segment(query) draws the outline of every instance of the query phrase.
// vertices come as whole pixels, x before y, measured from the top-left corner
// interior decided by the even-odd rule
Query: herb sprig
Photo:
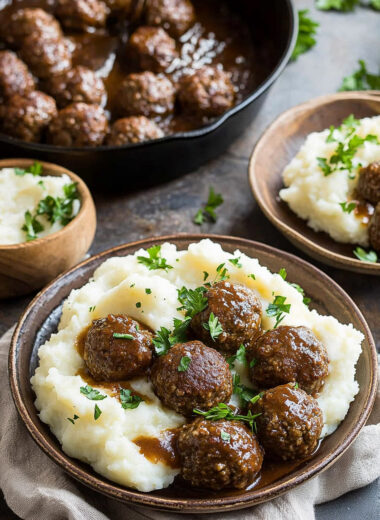
[[[350,75],[343,78],[341,87],[340,87],[339,91],[374,90],[380,90],[380,74],[376,74],[368,72],[367,66],[364,60],[359,60],[359,68]],[[378,9],[380,10],[380,1]]]
[[[20,168],[14,168],[14,171],[17,176],[23,176],[28,173],[29,173],[35,176],[40,175],[41,175],[43,168],[42,169],[42,164],[36,161],[26,169]]]
[[[134,409],[138,407],[141,402],[143,402],[143,400],[140,396],[136,395],[133,395],[131,390],[129,389],[121,388],[119,394],[121,405],[123,409]]]
[[[215,211],[216,208],[223,204],[224,200],[221,194],[215,193],[213,187],[209,187],[209,192],[208,199],[206,204],[203,208],[199,209],[194,217],[193,222],[198,225],[202,225],[206,221],[216,222],[217,218]]]
[[[94,388],[89,385],[87,385],[83,387],[80,387],[80,393],[84,395],[87,399],[96,401],[101,400],[107,398],[107,395],[101,394],[98,390]]]
[[[138,263],[145,265],[149,270],[155,270],[162,269],[166,271],[173,268],[172,266],[167,263],[166,259],[161,256],[161,245],[155,245],[147,249],[148,257],[144,256],[137,256]]]
[[[156,335],[153,340],[155,351],[158,356],[165,355],[173,345],[183,342],[187,341],[186,332],[189,324],[192,318],[189,317],[184,320],[174,319],[174,327],[172,331],[165,327],[161,327],[156,333]]]
[[[215,341],[219,336],[219,335],[223,333],[223,329],[217,316],[216,316],[211,312],[207,323],[203,323],[203,328],[209,332],[212,340]]]
[[[314,37],[317,31],[317,27],[319,27],[319,23],[316,22],[309,17],[309,9],[298,10],[299,29],[295,47],[292,54],[291,59],[293,61],[297,60],[298,57],[312,48],[316,44],[316,40]]]
[[[191,362],[191,358],[188,356],[183,356],[182,358],[181,356],[180,362],[177,368],[177,371],[180,372],[185,372],[187,371],[189,367]]]
[[[255,427],[254,423],[255,419],[261,414],[252,414],[250,410],[246,415],[237,414],[231,407],[224,403],[219,403],[217,406],[213,407],[207,411],[203,411],[198,409],[194,409],[192,413],[202,416],[207,420],[216,421],[221,419],[242,421],[247,423],[253,431]]]
[[[361,247],[357,247],[353,252],[354,254],[359,260],[374,263],[376,263],[378,259],[377,253],[375,251],[371,250],[367,252],[362,248]]]
[[[200,312],[204,310],[207,306],[208,300],[204,295],[207,290],[204,286],[193,289],[189,289],[184,286],[182,288],[177,290],[179,303],[183,304],[176,310],[186,310],[185,316],[191,318]]]
[[[276,321],[273,328],[277,328],[278,326],[284,319],[286,314],[290,312],[291,304],[285,304],[286,298],[287,297],[279,295],[275,295],[273,302],[269,304],[266,310],[267,317],[274,317]]]
[[[242,344],[241,344],[235,354],[231,356],[226,359],[230,367],[230,369],[233,369],[235,365],[236,360],[240,361],[244,366],[248,366],[248,363],[246,355],[246,347]]]

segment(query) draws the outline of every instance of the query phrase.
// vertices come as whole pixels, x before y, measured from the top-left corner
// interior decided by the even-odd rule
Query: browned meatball
[[[147,71],[140,73],[134,73],[127,76],[122,83],[118,95],[120,111],[122,115],[144,115],[147,117],[151,117],[168,114],[174,110],[175,90],[173,84],[165,77],[161,77]]]
[[[84,344],[84,361],[93,378],[99,381],[115,381],[128,379],[145,373],[152,361],[153,352],[152,347],[152,333],[140,323],[125,315],[115,315],[111,314],[104,318],[94,320],[87,333]],[[130,339],[117,338],[113,334],[126,334],[134,337]]]
[[[296,388],[296,384],[291,383],[267,390],[257,402],[250,406],[252,414],[261,414],[255,419],[258,438],[265,450],[267,456],[284,460],[302,459],[312,454],[316,447],[323,428],[323,415],[316,400],[301,389]]]
[[[256,437],[245,425],[238,421],[227,421],[223,420],[209,421],[200,418],[184,426],[179,433],[178,446],[181,463],[181,476],[193,486],[218,490],[229,488],[243,489],[253,482],[261,468],[263,460],[263,454]]]
[[[309,328],[305,327],[280,326],[263,334],[247,348],[247,356],[250,366],[250,376],[253,383],[259,388],[268,388],[286,383],[297,382],[302,389],[311,394],[316,394],[321,388],[328,373],[328,356],[325,346],[320,342]]]
[[[132,62],[136,64],[141,70],[150,70],[154,72],[160,72],[165,71],[168,67],[178,56],[175,40],[168,35],[162,28],[143,26],[137,29],[132,35],[127,46],[127,53]]]
[[[42,9],[38,8],[23,8],[13,12],[6,21],[8,23],[0,23],[1,27],[0,32],[2,37],[12,46],[21,47],[25,38],[33,34],[37,34],[42,35],[46,38],[56,39],[63,37],[61,29],[56,19],[51,15]]]
[[[178,96],[179,102],[183,111],[190,115],[210,117],[215,117],[222,114],[234,105],[235,97],[235,90],[228,73],[215,67],[203,67],[191,75],[183,77],[181,81]]]
[[[359,172],[359,178],[357,188],[357,193],[359,197],[368,201],[375,205],[380,201],[380,161],[371,163],[366,167],[361,168]]]
[[[63,26],[70,29],[77,29],[81,30],[90,27],[104,27],[106,23],[106,19],[108,14],[108,10],[104,2],[97,0],[58,0],[56,11],[56,15],[60,20]]]
[[[54,75],[45,82],[44,88],[47,92],[54,97],[59,108],[62,108],[73,102],[82,102],[90,104],[101,104],[106,95],[105,87],[102,79],[97,77],[94,71],[83,66],[77,66],[59,75]]]
[[[210,346],[228,353],[234,353],[239,348],[241,344],[247,345],[253,341],[259,332],[262,312],[261,303],[250,289],[242,285],[233,283],[226,281],[222,281],[211,286],[205,295],[208,301],[207,307],[201,312],[195,315],[191,322],[191,327],[195,335]],[[210,333],[204,326],[209,320],[211,313],[218,319],[223,330],[220,335],[213,339],[211,338]]]
[[[171,35],[176,38],[180,36],[188,30],[195,22],[195,14],[193,6],[190,0],[146,0],[145,10],[146,24],[154,26],[161,26]]]
[[[4,50],[5,51],[0,51],[0,99],[7,99],[16,94],[23,95],[35,88],[35,82],[26,65],[13,52]]]
[[[372,216],[369,227],[369,237],[371,246],[377,251],[380,252],[380,203],[378,203],[375,209],[374,215]]]
[[[138,143],[163,137],[163,132],[154,121],[150,120],[144,116],[130,116],[130,117],[117,120],[112,126],[110,134],[107,139],[107,144],[109,145],[118,146],[131,143]]]
[[[198,341],[193,341],[173,346],[168,353],[158,358],[153,365],[151,373],[151,378],[154,390],[157,395],[167,407],[187,416],[191,416],[194,408],[206,410],[221,402],[228,401],[232,393],[232,376],[227,363],[221,354]]]
[[[48,141],[52,144],[60,146],[72,146],[76,147],[87,146],[98,146],[102,144],[108,131],[108,122],[104,111],[100,106],[81,103],[74,103],[59,111],[56,117],[51,121],[48,131]]]
[[[40,141],[43,132],[57,112],[54,99],[42,92],[38,91],[31,91],[22,96],[18,94],[11,97],[0,109],[0,114],[1,130],[8,135],[30,142],[36,142]]]
[[[22,46],[20,52],[21,57],[27,64],[33,73],[40,78],[47,78],[53,75],[62,73],[71,67],[71,55],[67,43],[64,38],[48,38],[41,34],[35,33],[25,38]]]

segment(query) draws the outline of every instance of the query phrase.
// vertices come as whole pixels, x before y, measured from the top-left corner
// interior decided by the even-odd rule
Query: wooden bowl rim
[[[50,458],[73,477],[94,490],[123,502],[146,506],[166,511],[174,511],[186,513],[201,513],[242,509],[275,498],[328,468],[332,464],[344,453],[356,438],[368,419],[375,399],[377,386],[377,352],[371,332],[360,310],[346,292],[334,281],[315,266],[289,253],[281,251],[268,245],[246,239],[221,235],[199,234],[181,234],[151,237],[110,248],[91,257],[59,276],[43,289],[26,308],[17,325],[12,338],[8,361],[9,378],[12,396],[17,410],[33,439]],[[295,470],[295,475],[289,474],[287,480],[281,484],[272,483],[266,490],[257,490],[254,497],[245,494],[227,497],[188,499],[184,498],[166,498],[125,488],[105,479],[100,475],[92,475],[76,465],[76,461],[65,455],[61,448],[52,449],[40,427],[35,426],[22,399],[17,376],[17,342],[24,323],[41,297],[46,293],[60,280],[89,263],[103,259],[124,250],[132,248],[136,249],[154,244],[175,241],[179,248],[181,241],[196,242],[205,238],[209,238],[218,242],[224,247],[230,245],[236,248],[245,247],[282,256],[289,261],[297,264],[331,286],[339,294],[350,310],[350,314],[357,317],[368,345],[370,360],[370,368],[368,390],[364,400],[364,405],[357,420],[335,449],[307,470]]]
[[[306,237],[275,215],[268,206],[265,199],[262,195],[257,181],[256,170],[256,164],[262,149],[267,141],[281,123],[285,121],[295,114],[299,117],[306,112],[315,112],[323,106],[340,100],[369,101],[375,101],[379,103],[379,111],[380,109],[380,93],[376,91],[351,91],[349,92],[342,92],[320,96],[292,107],[279,115],[266,129],[256,144],[253,150],[249,161],[248,170],[248,177],[252,192],[261,210],[271,223],[276,227],[290,240],[299,247],[299,243],[305,248],[310,255],[323,262],[346,269],[373,275],[380,275],[380,262],[374,263],[366,261],[362,261],[356,258],[333,252]]]
[[[49,241],[54,240],[60,235],[69,234],[85,215],[90,213],[91,208],[95,206],[89,189],[83,180],[76,174],[64,167],[54,163],[27,158],[11,158],[9,159],[0,159],[0,170],[4,168],[25,167],[29,166],[37,161],[42,165],[43,169],[41,176],[50,175],[59,177],[65,174],[69,176],[72,181],[77,182],[78,189],[81,197],[80,206],[78,213],[69,223],[59,230],[55,232],[28,242],[27,241],[14,244],[4,245],[0,244],[0,252],[9,252],[29,248],[29,249],[45,245]]]

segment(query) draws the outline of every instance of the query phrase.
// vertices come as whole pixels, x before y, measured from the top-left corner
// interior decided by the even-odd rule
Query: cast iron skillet
[[[37,295],[21,317],[14,334],[9,357],[9,372],[12,395],[19,413],[33,439],[51,459],[77,480],[97,491],[125,503],[133,503],[164,510],[201,513],[242,509],[274,498],[313,477],[335,462],[353,442],[366,422],[374,401],[377,384],[377,357],[375,345],[369,328],[357,306],[350,298],[334,281],[312,265],[294,256],[263,244],[243,239],[222,236],[190,235],[175,235],[157,238],[151,238],[113,248],[88,259],[58,278]],[[234,491],[216,492],[191,489],[179,482],[163,490],[147,493],[136,491],[114,483],[99,475],[87,465],[66,455],[62,450],[58,441],[50,432],[49,428],[39,420],[34,404],[35,396],[31,389],[30,378],[38,364],[37,350],[55,331],[60,318],[62,303],[72,290],[80,287],[87,282],[97,267],[109,257],[132,254],[137,250],[167,241],[176,244],[179,249],[186,249],[190,243],[198,241],[203,238],[210,238],[219,243],[226,250],[232,252],[238,249],[250,256],[255,257],[275,273],[282,267],[286,268],[289,282],[298,282],[312,300],[311,306],[323,314],[331,314],[344,323],[350,323],[364,334],[362,352],[358,361],[356,377],[361,389],[351,404],[348,414],[337,430],[323,441],[319,450],[313,457],[271,483],[263,483],[261,488],[244,491]]]
[[[0,158],[9,157],[28,157],[59,164],[77,173],[88,183],[95,186],[113,189],[140,187],[164,181],[195,169],[205,162],[219,155],[241,132],[256,115],[270,86],[279,76],[287,64],[294,46],[298,30],[298,19],[292,0],[236,0],[231,3],[234,10],[240,11],[252,29],[252,39],[259,45],[268,47],[269,75],[246,99],[225,113],[211,124],[196,130],[177,134],[145,143],[126,145],[119,147],[110,146],[73,148],[36,143],[29,143],[0,134]]]

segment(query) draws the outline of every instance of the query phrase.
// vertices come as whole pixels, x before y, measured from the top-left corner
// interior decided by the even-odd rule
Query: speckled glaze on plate
[[[96,255],[63,274],[38,294],[21,317],[14,334],[9,357],[9,374],[12,394],[18,411],[30,434],[43,451],[67,473],[89,487],[107,496],[129,504],[137,504],[162,510],[186,513],[207,513],[242,509],[274,498],[302,483],[326,469],[340,457],[355,439],[368,418],[374,401],[377,383],[377,359],[375,346],[370,330],[360,311],[351,299],[337,284],[321,271],[301,259],[263,244],[243,239],[214,235],[174,235],[147,239],[119,246]],[[56,329],[61,312],[62,303],[72,290],[85,284],[99,265],[110,257],[132,254],[141,247],[145,248],[168,241],[182,249],[203,238],[210,238],[221,245],[225,250],[232,252],[237,249],[252,257],[257,257],[261,263],[276,272],[282,267],[286,267],[289,281],[299,283],[312,299],[312,306],[323,314],[331,314],[344,323],[351,323],[364,334],[363,349],[357,365],[357,379],[360,385],[360,391],[351,405],[347,416],[338,429],[323,441],[317,453],[288,474],[258,489],[238,491],[211,492],[187,488],[179,483],[159,491],[144,493],[120,486],[100,476],[89,466],[66,455],[47,426],[39,420],[34,404],[34,397],[29,380],[38,363],[37,350]]]

